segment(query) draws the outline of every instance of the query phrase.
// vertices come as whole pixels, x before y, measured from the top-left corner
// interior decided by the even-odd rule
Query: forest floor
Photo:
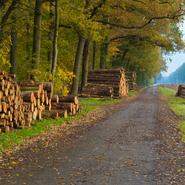
[[[135,100],[123,102],[120,104],[106,106],[103,111],[97,110],[90,114],[79,122],[75,120],[71,129],[63,128],[61,133],[59,129],[53,137],[47,136],[42,139],[32,143],[29,147],[18,151],[1,162],[0,173],[0,184],[8,185],[15,184],[20,185],[25,184],[32,185],[60,185],[64,184],[69,185],[91,185],[147,185],[154,185],[152,184],[167,185],[171,184],[178,185],[183,185],[185,181],[185,145],[181,140],[181,136],[178,129],[179,118],[168,107],[163,98],[159,96],[157,88],[155,87],[143,91]],[[94,118],[95,122],[89,122],[89,118]]]

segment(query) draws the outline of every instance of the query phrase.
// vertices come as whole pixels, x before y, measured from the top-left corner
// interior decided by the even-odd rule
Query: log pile
[[[31,124],[33,120],[42,120],[42,114],[43,114],[45,110],[51,110],[52,84],[50,83],[44,83],[26,82],[22,82],[24,83],[20,83],[21,93],[21,95],[23,99],[25,108],[25,113],[27,116],[28,117],[27,121],[30,125]]]
[[[66,97],[60,96],[54,95],[56,96],[53,96],[51,101],[52,109],[51,108],[50,114],[52,118],[57,118],[62,116],[67,117],[68,113],[70,115],[76,115],[78,113],[79,109],[79,102],[78,97],[69,95],[70,96],[64,96]]]
[[[129,90],[135,90],[137,88],[137,84],[136,83],[137,77],[135,72],[128,71],[124,74],[126,74],[126,77]]]
[[[87,97],[85,98],[91,97],[98,98],[109,97],[113,98],[114,92],[113,87],[111,87],[108,85],[100,84],[96,84],[90,83],[88,84],[84,87],[82,92],[81,95],[83,97]]]
[[[126,81],[124,69],[106,69],[102,70],[90,71],[88,77],[88,84],[82,90],[82,96],[93,97],[109,97],[120,98],[126,96],[127,96],[128,92],[127,82]]]
[[[15,76],[6,74],[4,72],[0,72],[0,132],[4,130],[4,131],[8,131],[12,128],[18,128],[23,127],[27,124],[25,120],[26,115],[24,113],[25,109],[23,100],[22,98],[20,89],[18,85],[15,81]]]
[[[17,84],[15,79],[15,75],[7,74],[3,72],[0,72],[0,133],[3,131],[8,131],[14,128],[20,128],[32,126],[30,125],[34,123],[34,120],[40,120],[43,118],[52,118],[67,117],[68,114],[72,115],[76,115],[79,110],[79,99],[75,96],[71,96],[61,97],[57,95],[52,96],[53,90],[52,83],[44,83],[28,82],[24,82]]]
[[[185,85],[179,85],[178,88],[178,92],[177,90],[176,96],[180,97],[185,98]]]

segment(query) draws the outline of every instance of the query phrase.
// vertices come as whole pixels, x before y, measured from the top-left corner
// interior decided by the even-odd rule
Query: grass
[[[167,100],[169,106],[176,114],[182,118],[182,122],[180,123],[179,127],[182,133],[182,138],[184,142],[185,140],[185,99],[183,98],[177,97],[175,96],[176,92],[174,89],[172,89],[164,87],[159,87],[159,92],[168,99]]]
[[[137,96],[138,95],[140,91],[129,91],[128,96],[130,97]]]
[[[4,133],[0,134],[0,154],[1,154],[5,151],[10,149],[10,150],[15,146],[22,144],[23,144],[24,140],[28,138],[33,138],[31,137],[39,136],[40,134],[50,130],[51,126],[56,125],[60,126],[66,122],[70,122],[69,123],[74,120],[78,120],[97,108],[104,105],[108,105],[115,104],[120,102],[120,100],[116,99],[101,99],[93,98],[89,98],[87,99],[80,99],[81,105],[83,107],[79,114],[78,114],[75,116],[69,117],[65,119],[66,118],[61,118],[56,120],[52,119],[49,119],[37,122],[31,127],[18,130],[14,130],[13,132]]]

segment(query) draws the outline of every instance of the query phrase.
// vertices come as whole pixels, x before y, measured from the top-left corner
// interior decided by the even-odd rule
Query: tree
[[[41,26],[42,14],[41,10],[42,6],[42,0],[35,0],[34,18],[33,37],[33,41],[32,58],[32,66],[33,70],[36,70],[40,61],[40,57],[41,43]],[[35,79],[35,76],[34,71],[32,75],[31,73],[31,78]]]
[[[78,87],[80,71],[81,59],[82,55],[85,42],[85,38],[84,40],[83,36],[79,35],[79,38],[77,50],[75,60],[73,71],[74,77],[73,76],[73,81],[71,90],[71,94],[73,95],[77,95],[78,93]]]
[[[17,55],[16,57],[17,51],[17,33],[16,28],[17,30],[16,25],[16,17],[14,14],[13,18],[14,22],[12,25],[11,32],[11,38],[10,53],[10,65],[11,63],[10,72],[11,74],[15,74],[16,70],[16,63]]]
[[[12,71],[16,72],[18,81],[27,80],[30,75],[36,80],[41,81],[53,80],[56,92],[67,94],[70,89],[77,95],[79,85],[84,86],[87,80],[87,76],[89,68],[94,69],[101,64],[101,68],[107,68],[124,66],[127,70],[135,70],[140,78],[146,82],[162,69],[165,67],[165,62],[162,58],[162,53],[178,51],[184,48],[182,37],[178,24],[182,19],[184,12],[184,0],[167,0],[163,1],[155,0],[154,1],[148,0],[137,1],[125,0],[80,0],[76,1],[62,0],[33,0],[7,0],[5,1],[0,1],[0,28],[1,32],[0,41],[0,66],[1,70]],[[12,17],[16,12],[16,25]]]
[[[59,13],[58,0],[55,0],[55,13],[54,17],[55,15],[54,27],[53,40],[52,55],[52,64],[51,71],[52,75],[54,75],[56,70],[57,63],[58,47],[58,37],[59,21]]]
[[[96,56],[96,50],[97,48],[95,40],[93,43],[93,54],[92,65],[91,69],[94,70],[95,70]]]
[[[88,39],[85,40],[85,41],[83,53],[82,66],[82,75],[81,86],[81,91],[83,88],[83,86],[84,88],[87,82],[88,75],[89,61],[89,44],[90,44]]]

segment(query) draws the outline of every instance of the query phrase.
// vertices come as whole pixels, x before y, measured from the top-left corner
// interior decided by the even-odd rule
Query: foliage
[[[135,70],[143,81],[148,81],[156,75],[159,71],[165,67],[165,61],[161,58],[164,52],[176,51],[184,48],[184,44],[182,40],[182,34],[179,28],[179,23],[182,19],[181,15],[184,11],[184,0],[166,0],[165,2],[156,0],[133,1],[127,0],[85,0],[71,1],[67,0],[49,0],[43,1],[41,9],[42,16],[41,33],[41,51],[38,66],[33,70],[32,65],[34,57],[32,53],[33,41],[34,9],[36,0],[19,0],[17,1],[11,0],[0,2],[0,69],[8,71],[10,67],[9,62],[10,49],[12,44],[11,39],[11,30],[13,29],[17,32],[16,69],[17,79],[20,81],[28,79],[30,74],[34,74],[37,80],[42,81],[54,80],[56,93],[62,88],[65,95],[69,90],[74,63],[79,33],[91,43],[95,41],[97,45],[96,54],[96,68],[99,67],[101,48],[100,46],[106,41],[109,45],[108,50],[104,55],[108,54],[106,67],[119,66],[123,66],[128,70]],[[53,38],[53,27],[55,14],[53,4],[58,1],[59,7],[59,26],[58,49],[57,69],[54,77],[51,77],[51,58]],[[90,62],[89,67],[91,67],[92,61],[92,47],[90,47]],[[14,6],[11,5],[16,2]]]

